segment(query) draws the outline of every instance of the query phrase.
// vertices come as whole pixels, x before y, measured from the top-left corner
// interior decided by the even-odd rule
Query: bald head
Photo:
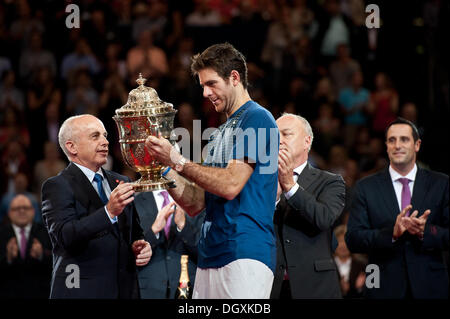
[[[61,147],[70,161],[83,166],[95,172],[96,172],[107,162],[108,152],[108,147],[109,143],[107,139],[107,133],[103,124],[99,119],[94,116],[86,114],[78,116],[71,117],[66,120],[61,127],[59,134],[59,142]]]
[[[8,216],[9,216],[11,223],[19,227],[24,227],[32,223],[35,213],[34,209],[30,200],[27,196],[20,194],[15,196],[11,202],[9,208]]]
[[[79,140],[80,134],[85,128],[86,124],[90,122],[99,122],[104,127],[103,123],[99,119],[94,116],[88,114],[79,115],[70,117],[64,121],[60,128],[58,135],[59,144],[61,148],[70,161],[71,159],[71,153],[67,150],[66,144],[68,141],[72,141],[76,142]]]
[[[309,122],[304,118],[295,114],[285,113],[276,121],[280,132],[280,150],[286,147],[290,148],[293,155],[296,166],[300,166],[302,164],[308,159],[308,155],[313,139],[313,133]]]

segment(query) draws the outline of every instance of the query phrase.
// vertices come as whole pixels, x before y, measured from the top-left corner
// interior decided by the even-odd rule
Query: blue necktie
[[[94,180],[97,184],[98,193],[100,197],[104,204],[106,204],[108,201],[108,199],[106,195],[103,187],[102,182],[103,177],[100,174],[96,173],[94,177]]]

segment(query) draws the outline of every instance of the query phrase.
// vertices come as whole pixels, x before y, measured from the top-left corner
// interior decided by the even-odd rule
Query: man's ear
[[[240,80],[240,75],[238,71],[234,70],[232,70],[230,74],[230,76],[231,82],[233,86],[237,86],[241,81]]]
[[[68,151],[71,155],[76,155],[77,153],[77,149],[76,144],[72,141],[68,140],[70,141],[66,141],[65,146]]]
[[[419,152],[421,144],[421,139],[418,139],[415,143],[414,147],[415,149],[416,154],[418,152]]]

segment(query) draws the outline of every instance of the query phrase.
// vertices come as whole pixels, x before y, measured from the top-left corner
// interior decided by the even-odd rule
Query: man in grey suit
[[[141,298],[146,299],[173,299],[179,283],[180,271],[180,261],[181,255],[189,255],[188,273],[192,287],[194,286],[197,258],[197,245],[200,235],[201,226],[203,222],[204,214],[202,213],[194,217],[187,216],[181,207],[177,206],[167,191],[155,191],[153,192],[144,192],[137,195],[134,202],[140,219],[140,224],[144,232],[145,239],[150,243],[153,251],[152,259],[146,266],[138,268],[138,274]]]
[[[277,263],[271,298],[291,299],[308,298],[342,298],[336,266],[332,256],[332,246],[333,226],[341,214],[344,207],[345,193],[345,185],[341,176],[314,168],[307,162],[313,138],[313,132],[307,120],[297,115],[291,114],[284,114],[276,121],[280,132],[280,144],[278,174],[279,182],[277,198],[277,205],[274,218],[275,230],[277,237]]]

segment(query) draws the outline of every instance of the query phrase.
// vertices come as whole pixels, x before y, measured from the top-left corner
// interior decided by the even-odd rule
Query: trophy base
[[[135,192],[157,191],[158,190],[166,190],[170,188],[176,188],[175,181],[164,178],[160,178],[159,180],[155,181],[147,180],[149,181],[144,181],[141,179],[131,184]]]

